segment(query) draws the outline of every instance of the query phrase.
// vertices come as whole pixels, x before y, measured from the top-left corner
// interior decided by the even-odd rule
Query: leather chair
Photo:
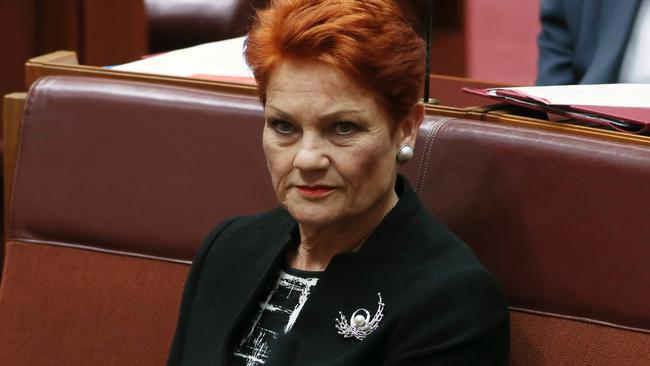
[[[191,258],[208,230],[225,217],[265,210],[276,206],[261,147],[262,108],[254,97],[132,82],[68,77],[51,77],[39,80],[30,91],[24,115],[10,207],[4,273],[0,290],[0,365],[163,365],[175,326],[181,292]],[[650,144],[636,143],[602,132],[570,133],[562,129],[500,124],[429,115],[420,130],[415,159],[402,169],[428,208],[464,239],[501,281],[511,301],[512,338],[511,365],[650,365],[650,268],[646,262],[650,255],[650,227],[646,224],[650,203]]]
[[[0,365],[139,365],[164,365],[175,327],[182,289],[192,258],[202,239],[215,223],[236,213],[252,213],[275,206],[276,198],[267,180],[266,166],[261,146],[262,109],[254,97],[221,94],[143,84],[95,79],[54,77],[38,80],[31,89],[24,115],[14,178],[4,270],[0,292]]]
[[[505,289],[511,305],[511,365],[650,365],[650,280],[650,267],[646,263],[650,255],[650,228],[645,222],[650,215],[650,142],[633,143],[621,135],[585,130],[582,134],[568,133],[560,128],[545,129],[430,116],[421,128],[416,164],[412,164],[410,178],[428,209],[470,245],[484,265],[496,275]]]
[[[173,50],[210,42],[242,36],[247,33],[256,9],[263,8],[269,0],[144,0],[149,33],[149,51],[153,53]],[[408,19],[413,22],[415,29],[423,35],[425,0],[399,0],[398,2]]]
[[[246,33],[254,13],[254,9],[262,7],[266,4],[268,0],[145,0],[145,10],[149,25],[150,53],[172,50],[220,40],[242,36]]]

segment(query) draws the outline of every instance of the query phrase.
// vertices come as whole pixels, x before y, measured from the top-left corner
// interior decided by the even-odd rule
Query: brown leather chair
[[[0,292],[0,365],[164,365],[175,327],[180,297],[191,259],[202,239],[214,224],[229,216],[256,212],[275,206],[276,199],[268,180],[261,144],[262,109],[254,97],[221,94],[143,84],[95,79],[54,77],[38,80],[30,91],[24,115],[11,204],[4,270]]]
[[[200,0],[196,1],[176,0],[145,0],[145,9],[148,22],[150,45],[150,52],[162,52],[220,40],[232,38],[244,35],[247,31],[254,13],[254,9],[262,7],[266,4],[268,0]]]
[[[255,212],[276,206],[261,148],[262,109],[255,98],[132,82],[54,76],[37,81],[30,92],[24,116],[10,208],[4,274],[0,288],[0,365],[163,365],[175,325],[181,290],[192,257],[208,228],[228,216]],[[650,256],[650,228],[646,224],[650,201],[650,145],[630,143],[601,132],[574,134],[556,128],[542,129],[428,115],[421,129],[415,157],[403,170],[428,208],[463,238],[503,283],[512,305],[512,365],[650,365],[650,267],[645,264]]]
[[[153,53],[167,51],[241,36],[247,33],[256,9],[263,8],[269,0],[144,0],[146,15],[148,21],[149,41],[149,51]],[[413,22],[414,26],[419,33],[424,35],[424,16],[425,0],[399,0],[398,2],[408,19]]]

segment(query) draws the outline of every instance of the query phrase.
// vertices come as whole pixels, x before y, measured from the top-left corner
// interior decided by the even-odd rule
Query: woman
[[[254,72],[265,113],[263,145],[273,185],[282,208],[251,217],[234,218],[221,224],[208,236],[194,263],[185,289],[177,331],[171,351],[169,365],[506,365],[509,340],[508,315],[505,299],[495,279],[485,271],[464,244],[427,213],[405,179],[397,175],[398,164],[410,159],[424,111],[418,100],[422,88],[424,47],[391,0],[274,0],[268,9],[260,11],[247,41],[246,57]]]

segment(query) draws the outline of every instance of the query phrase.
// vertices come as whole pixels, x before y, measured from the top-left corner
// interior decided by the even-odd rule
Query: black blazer
[[[270,360],[273,365],[387,365],[506,365],[509,345],[509,318],[505,297],[494,277],[481,266],[467,246],[427,213],[406,181],[400,177],[396,189],[400,197],[398,204],[384,219],[357,253],[343,253],[334,257],[314,288],[291,331],[275,349]],[[234,348],[246,321],[262,297],[266,283],[281,264],[285,246],[296,244],[297,224],[284,208],[255,216],[231,219],[219,225],[206,239],[194,261],[184,291],[176,334],[171,349],[168,365],[228,365]],[[375,331],[362,340],[342,337],[334,325],[340,311],[348,319],[355,310],[364,308],[374,315],[378,306],[379,292],[384,304],[383,317]]]

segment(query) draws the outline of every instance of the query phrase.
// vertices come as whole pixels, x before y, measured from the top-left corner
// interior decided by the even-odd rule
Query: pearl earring
[[[412,159],[414,154],[414,150],[412,146],[409,144],[404,144],[402,145],[401,145],[397,154],[396,159],[398,163],[403,164]]]

